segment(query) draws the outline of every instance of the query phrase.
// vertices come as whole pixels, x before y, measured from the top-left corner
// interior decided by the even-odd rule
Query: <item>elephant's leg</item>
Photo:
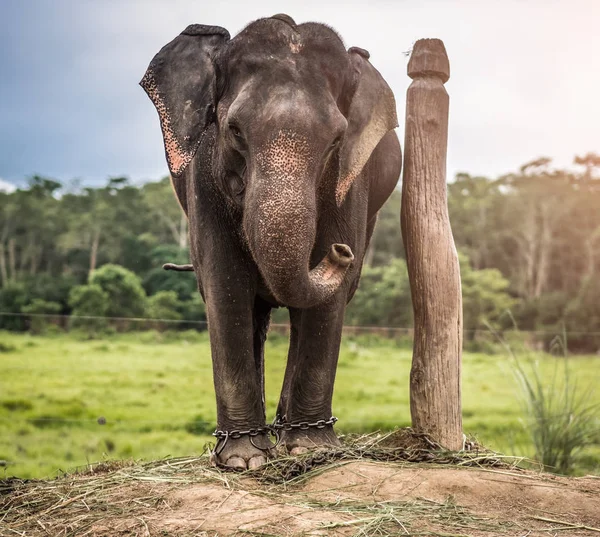
[[[264,368],[264,348],[269,326],[272,307],[265,301],[256,296],[253,313],[253,345],[255,365],[259,378],[261,390],[261,394],[263,409],[263,422],[266,418],[265,413],[265,391]]]
[[[203,281],[206,298],[217,408],[217,429],[229,433],[265,427],[265,413],[261,373],[256,353],[255,300],[251,279],[242,273],[229,272],[222,276],[214,276],[210,282]],[[239,469],[254,468],[266,462],[267,449],[270,444],[267,433],[252,437],[247,435],[218,440],[215,452],[216,462],[220,465]]]
[[[280,420],[285,416],[289,402],[289,397],[291,393],[291,384],[294,377],[294,370],[297,366],[298,347],[302,310],[294,308],[289,308],[290,322],[290,338],[286,369],[280,399],[277,410],[276,419]]]
[[[340,344],[346,299],[341,292],[331,301],[324,305],[291,314],[292,338],[278,414],[282,422],[294,424],[302,422],[314,423],[332,418],[332,397]],[[297,453],[322,445],[340,445],[331,424],[322,428],[293,429],[282,433],[282,441],[290,452]]]

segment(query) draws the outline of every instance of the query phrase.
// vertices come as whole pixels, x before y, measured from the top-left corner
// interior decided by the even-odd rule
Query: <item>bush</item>
[[[188,328],[194,328],[198,330],[206,330],[207,328],[206,306],[199,293],[197,291],[190,300],[181,303],[181,307],[180,311],[183,319],[190,321],[194,321],[194,323],[181,323]]]
[[[0,290],[0,310],[4,313],[11,313],[18,314],[22,313],[22,308],[27,302],[27,293],[24,285],[20,283],[9,283]],[[19,315],[2,315],[0,318],[0,329],[23,331],[27,329],[26,319]]]
[[[510,328],[516,325],[522,330],[533,331],[539,330],[540,332],[535,335],[535,342],[540,342],[545,350],[549,350],[551,343],[557,335],[562,332],[564,325],[564,318],[569,299],[567,294],[560,292],[549,292],[536,298],[526,299],[517,303],[512,310],[513,316],[509,316],[505,317],[504,328]]]
[[[600,352],[600,335],[598,327],[600,326],[600,283],[597,278],[590,278],[583,283],[581,290],[577,297],[570,302],[567,307],[565,313],[565,323],[567,332],[569,336],[568,345],[570,350],[585,352]]]
[[[181,304],[175,291],[160,291],[147,299],[147,316],[152,319],[158,319],[157,326],[159,330],[163,330],[170,326],[175,326],[167,321],[176,321],[181,319],[182,317],[178,310],[181,308]]]
[[[74,287],[71,291],[69,297],[69,304],[72,309],[72,315],[70,319],[70,327],[77,329],[82,329],[91,334],[105,329],[107,325],[106,319],[104,318],[109,307],[109,295],[98,285],[93,284]]]
[[[37,299],[41,299],[48,302],[54,302],[61,305],[60,313],[66,312],[70,290],[76,285],[83,282],[77,281],[72,275],[55,275],[47,273],[41,273],[34,276],[28,276],[23,281],[29,300]]]
[[[190,300],[193,296],[198,294],[197,287],[197,282],[194,274],[190,272],[185,272],[167,271],[160,267],[155,267],[145,274],[143,281],[143,286],[148,295],[153,295],[161,291],[175,291],[181,301]]]
[[[0,353],[8,353],[17,351],[17,347],[14,345],[0,341]]]
[[[45,315],[56,315],[60,313],[62,309],[62,305],[56,302],[46,301],[42,299],[36,298],[29,304],[23,307],[22,312],[31,316],[29,322],[30,330],[35,334],[40,334],[44,332],[48,326],[49,320]]]
[[[108,296],[108,307],[105,314],[110,317],[138,317],[143,316],[146,308],[146,294],[141,284],[140,278],[134,273],[118,265],[110,264],[106,264],[91,273],[89,280],[90,285],[98,285]]]
[[[410,288],[406,264],[403,259],[393,259],[389,264],[376,267],[364,266],[359,287],[347,310],[345,319],[347,324],[357,326],[377,326],[408,327],[412,326],[412,310],[410,294]]]

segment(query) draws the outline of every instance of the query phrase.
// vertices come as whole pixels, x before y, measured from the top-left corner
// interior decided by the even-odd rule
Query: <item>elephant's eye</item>
[[[244,139],[240,130],[236,125],[231,124],[230,123],[229,128],[234,137],[240,139]]]
[[[332,150],[333,149],[337,147],[340,143],[342,138],[341,134],[340,136],[336,137],[330,146]]]

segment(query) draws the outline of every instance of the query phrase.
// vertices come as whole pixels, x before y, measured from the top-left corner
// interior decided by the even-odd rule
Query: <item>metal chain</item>
[[[322,429],[328,426],[334,425],[338,421],[338,417],[333,416],[327,420],[322,419],[315,422],[309,422],[305,421],[301,422],[291,423],[283,421],[281,418],[276,418],[272,425],[270,427],[276,430],[282,431],[302,430],[306,430],[312,428]]]
[[[248,436],[252,445],[258,449],[265,451],[276,448],[280,442],[280,431],[288,432],[294,430],[307,430],[311,428],[322,429],[328,426],[332,426],[338,421],[337,417],[333,416],[327,420],[322,419],[315,422],[309,422],[305,421],[301,422],[293,423],[284,422],[281,417],[276,417],[274,421],[271,425],[244,430],[238,430],[226,431],[217,429],[212,434],[217,440],[214,452],[217,457],[222,452],[229,439],[238,439],[244,436]],[[257,446],[252,439],[263,434],[271,435],[275,437],[276,442],[273,446],[265,447]]]
[[[238,439],[243,436],[255,437],[261,434],[270,433],[270,427],[259,427],[254,429],[242,430],[236,430],[230,431],[216,430],[212,435],[219,439],[230,438],[234,439]]]
[[[244,436],[248,436],[252,445],[256,448],[263,451],[267,451],[276,447],[279,443],[279,434],[271,430],[270,426],[260,427],[245,430],[237,430],[229,431],[217,430],[212,434],[218,439],[213,453],[217,456],[222,452],[229,438],[238,439]],[[253,438],[259,435],[263,435],[264,434],[273,434],[276,438],[276,442],[274,446],[262,447],[255,444]]]

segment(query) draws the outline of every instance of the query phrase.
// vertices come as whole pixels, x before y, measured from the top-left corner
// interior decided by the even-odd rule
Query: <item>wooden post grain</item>
[[[401,218],[402,234],[406,253],[414,313],[414,336],[413,359],[410,380],[410,403],[413,428],[428,435],[448,449],[457,450],[463,447],[461,404],[462,303],[459,264],[449,220],[447,203],[446,166],[449,100],[444,84],[449,78],[449,63],[443,42],[438,39],[423,39],[416,42],[408,66],[408,74],[413,80],[407,93],[404,167]]]

